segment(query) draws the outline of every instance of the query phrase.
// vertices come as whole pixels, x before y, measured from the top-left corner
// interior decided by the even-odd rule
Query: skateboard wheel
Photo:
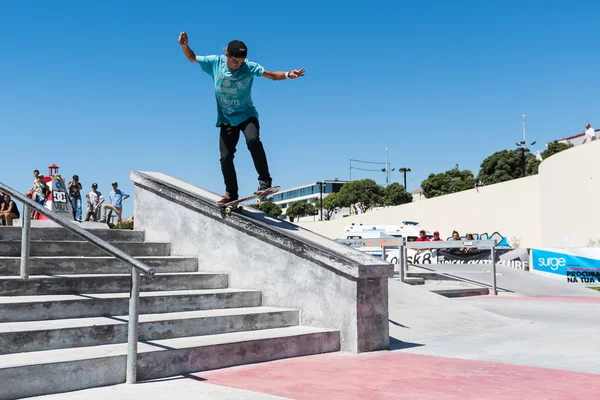
[[[261,203],[261,199],[257,199],[256,202],[259,206]]]
[[[230,214],[231,212],[231,207],[226,207],[225,211],[226,211],[227,214]]]

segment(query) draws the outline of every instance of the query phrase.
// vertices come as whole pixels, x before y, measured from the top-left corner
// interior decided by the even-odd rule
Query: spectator
[[[32,199],[33,200],[42,206],[44,206],[46,202],[46,199],[49,193],[49,189],[44,180],[44,176],[37,173],[36,177],[36,181],[33,186],[33,190]],[[39,213],[33,209],[32,214],[32,218],[36,220],[39,216]]]
[[[443,241],[440,237],[439,231],[435,231],[433,235],[433,239],[430,241]]]
[[[98,221],[98,211],[105,200],[101,192],[97,190],[98,186],[97,183],[92,183],[92,191],[86,194],[87,202],[87,209],[85,221],[89,221],[91,215],[94,221]]]
[[[430,241],[430,240],[426,235],[426,234],[425,230],[421,230],[419,234],[419,237],[414,241],[421,242]]]
[[[596,139],[595,131],[588,122],[586,125],[585,138],[582,144],[584,144],[589,141],[591,142],[592,141]]]
[[[4,194],[4,201],[0,209],[0,218],[3,225],[9,226],[13,226],[13,220],[20,218],[20,213],[17,206],[8,194]]]
[[[117,224],[120,224],[122,221],[122,201],[128,198],[130,195],[123,193],[118,187],[117,181],[112,183],[113,190],[110,194],[109,200],[110,204],[105,205],[102,207],[103,213],[103,219],[99,222],[107,222],[106,217],[106,210],[116,211],[115,212],[117,215]]]
[[[35,186],[37,182],[37,177],[39,176],[39,172],[37,169],[33,171],[34,179],[33,184],[31,188],[25,195],[33,200],[35,200],[34,197]]]
[[[73,215],[74,219],[81,222],[82,218],[82,201],[81,194],[82,186],[79,180],[78,175],[74,175],[72,181],[68,185],[70,199],[73,211]]]

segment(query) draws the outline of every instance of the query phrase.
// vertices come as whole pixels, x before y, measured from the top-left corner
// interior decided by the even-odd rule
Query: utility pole
[[[388,150],[389,149],[385,148],[386,156],[386,187],[389,183],[389,171],[388,154]]]
[[[526,115],[522,115],[523,129],[523,138],[521,142],[516,143],[522,153],[522,177],[525,177],[526,173],[526,158],[525,153],[530,151],[527,147],[526,134]],[[537,141],[533,141],[535,142],[530,143],[531,146],[535,145]]]
[[[526,141],[526,115],[522,115],[523,125],[523,142],[525,145]]]

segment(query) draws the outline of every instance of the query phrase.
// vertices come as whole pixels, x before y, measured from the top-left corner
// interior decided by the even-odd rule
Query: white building
[[[337,193],[345,183],[349,181],[341,181],[337,178],[333,180],[325,180],[321,182],[316,182],[293,188],[280,191],[272,196],[273,198],[273,202],[281,208],[284,214],[289,205],[297,201],[302,201],[314,205],[321,196],[324,198],[331,193]]]

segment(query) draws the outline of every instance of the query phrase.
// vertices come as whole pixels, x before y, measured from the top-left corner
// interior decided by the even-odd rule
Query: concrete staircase
[[[0,400],[63,392],[125,382],[130,270],[125,264],[62,228],[32,228],[31,255],[28,280],[19,279],[20,228],[0,228],[0,383]],[[156,269],[157,273],[154,278],[142,277],[140,302],[138,364],[137,380],[145,380],[243,364],[340,350],[340,331],[299,325],[299,310],[263,306],[261,291],[230,288],[228,274],[199,272],[197,258],[170,256],[170,243],[152,243],[144,241],[144,232],[97,229],[93,233]]]

